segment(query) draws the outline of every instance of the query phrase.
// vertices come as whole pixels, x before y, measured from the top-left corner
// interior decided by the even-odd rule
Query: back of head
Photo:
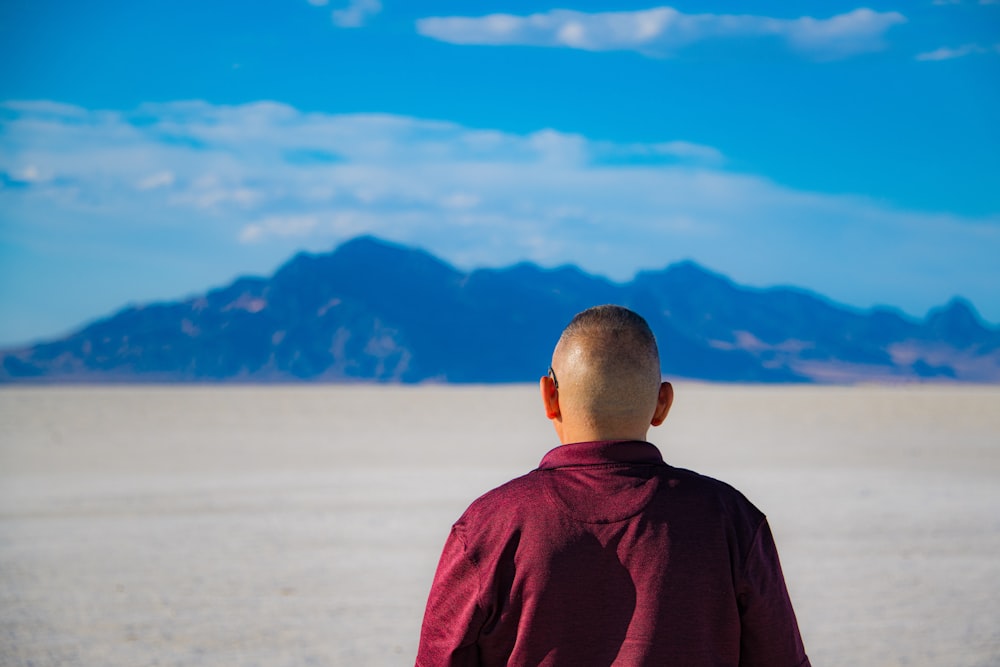
[[[622,306],[604,305],[591,308],[576,315],[563,332],[553,356],[553,366],[558,378],[559,402],[564,416],[587,423],[606,433],[624,432],[638,424],[647,427],[656,407],[661,380],[658,351],[655,339],[646,321],[636,313]]]

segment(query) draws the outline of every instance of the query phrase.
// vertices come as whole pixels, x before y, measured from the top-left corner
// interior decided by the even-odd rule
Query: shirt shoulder
[[[461,524],[474,524],[485,519],[491,520],[498,515],[518,514],[523,508],[537,503],[539,498],[543,493],[535,470],[509,481],[481,495],[471,503],[456,523]]]
[[[668,484],[672,484],[677,488],[684,486],[688,488],[688,494],[700,496],[712,502],[718,503],[719,507],[728,513],[745,516],[752,519],[754,524],[759,524],[765,517],[764,513],[758,508],[738,489],[726,482],[688,469],[667,466],[670,472]]]

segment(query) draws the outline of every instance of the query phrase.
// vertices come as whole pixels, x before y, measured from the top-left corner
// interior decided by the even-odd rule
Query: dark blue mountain
[[[574,313],[597,303],[620,303],[644,314],[660,341],[663,370],[669,376],[733,382],[823,382],[902,381],[929,378],[986,382],[1000,381],[1000,332],[983,324],[970,303],[958,298],[919,321],[885,308],[862,311],[840,306],[809,292],[791,288],[754,289],[742,287],[689,261],[642,274],[621,285],[571,267],[544,269],[530,263],[463,273],[425,252],[361,236],[327,254],[297,254],[269,278],[241,278],[226,286],[186,300],[127,308],[63,338],[1,353],[0,382],[228,382],[351,381],[484,383],[532,381],[545,372],[555,339]]]

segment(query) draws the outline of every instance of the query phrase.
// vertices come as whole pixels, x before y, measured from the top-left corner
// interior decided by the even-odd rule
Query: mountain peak
[[[663,281],[678,285],[693,283],[708,283],[732,285],[732,281],[727,277],[704,267],[693,260],[687,259],[671,264],[661,270],[642,270],[636,276],[636,280],[641,282],[650,280]]]
[[[370,270],[403,269],[417,269],[442,271],[450,273],[458,273],[454,267],[423,249],[383,240],[366,234],[344,242],[327,255],[333,260],[366,263]]]
[[[405,247],[405,246],[381,239],[371,235],[362,235],[345,241],[334,249],[334,254],[346,254],[388,252],[400,252],[398,251],[411,252],[415,249]]]
[[[954,296],[946,305],[932,310],[928,314],[926,321],[927,326],[944,340],[957,345],[966,346],[980,339],[989,332],[983,323],[973,305],[963,298]]]

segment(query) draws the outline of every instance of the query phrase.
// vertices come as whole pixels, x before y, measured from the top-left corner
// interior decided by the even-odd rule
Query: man
[[[562,445],[549,452],[535,470],[476,499],[454,526],[446,543],[429,596],[416,663],[423,667],[446,665],[545,665],[556,666],[639,665],[801,667],[808,664],[766,517],[736,490],[721,482],[664,463],[657,448],[644,440],[649,427],[663,423],[674,399],[671,384],[661,381],[657,345],[645,319],[619,306],[598,306],[578,314],[565,329],[554,351],[550,373],[540,381],[542,402]]]

